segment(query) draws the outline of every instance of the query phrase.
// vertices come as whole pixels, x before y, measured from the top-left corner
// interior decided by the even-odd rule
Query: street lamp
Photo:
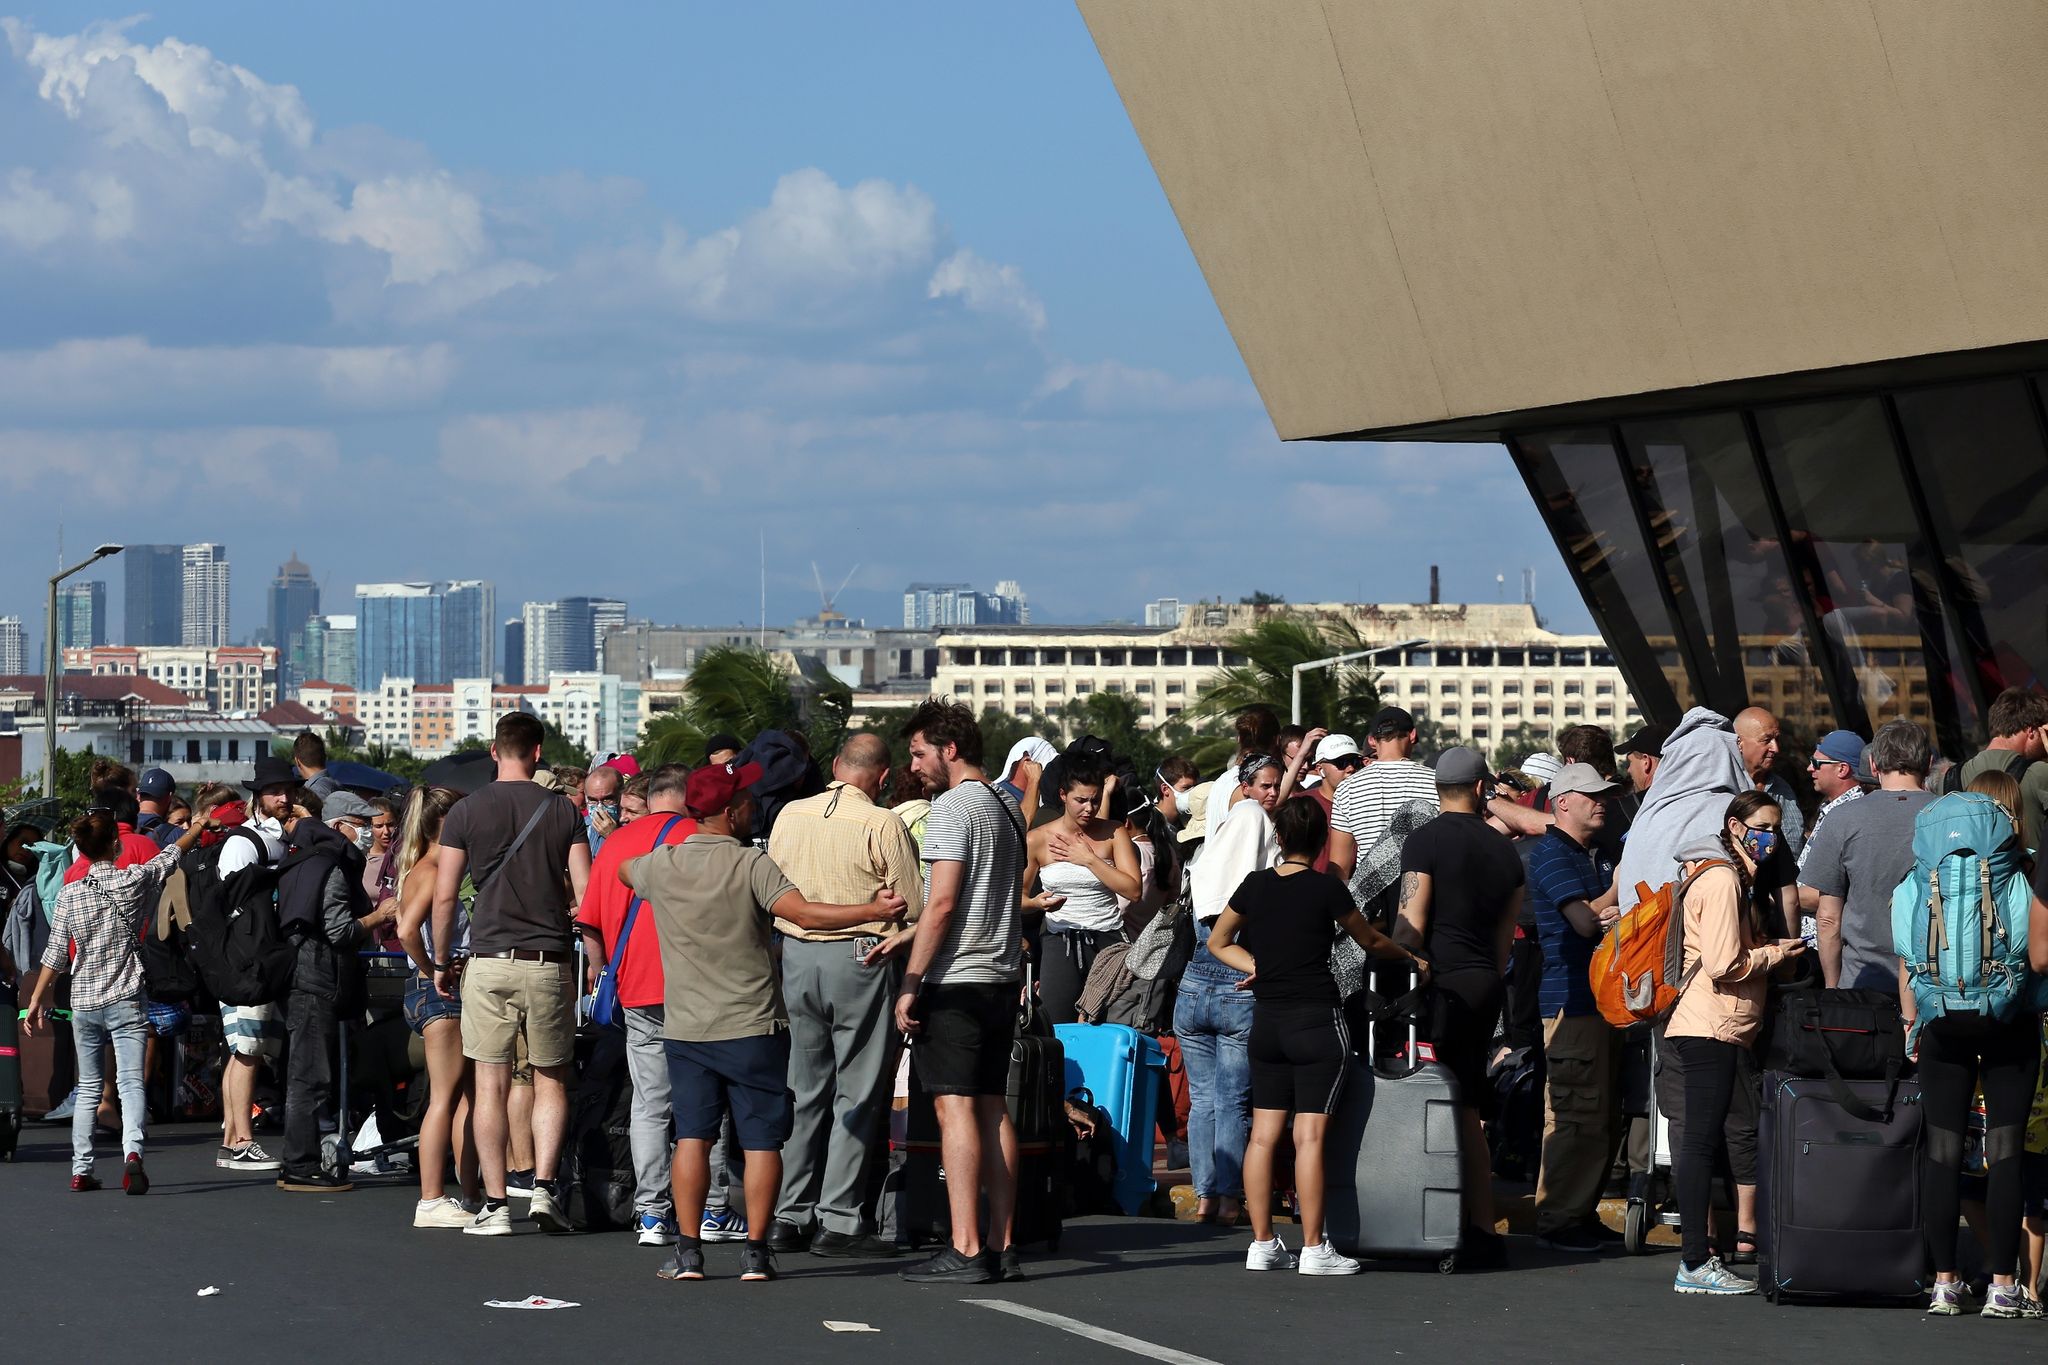
[[[49,579],[46,622],[47,648],[44,703],[45,715],[45,747],[42,796],[46,800],[55,801],[56,766],[59,659],[59,643],[57,619],[58,591],[61,582],[105,558],[121,553],[125,546],[110,543],[98,546],[90,558],[64,569]]]
[[[1304,673],[1351,661],[1429,644],[1428,639],[1414,639],[1408,641],[1297,663],[1291,669],[1291,723],[1298,725],[1302,722],[1302,690]]]

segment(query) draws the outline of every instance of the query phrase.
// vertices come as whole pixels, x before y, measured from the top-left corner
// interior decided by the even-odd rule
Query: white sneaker
[[[487,1206],[474,1215],[473,1219],[462,1230],[465,1235],[490,1236],[509,1236],[514,1234],[508,1205],[501,1205],[494,1209]]]
[[[551,1190],[545,1185],[536,1182],[528,1210],[528,1218],[539,1226],[543,1232],[552,1235],[565,1235],[575,1230],[557,1203]]]
[[[1288,1251],[1278,1233],[1270,1242],[1253,1241],[1247,1249],[1245,1266],[1248,1271],[1271,1271],[1296,1269],[1297,1259]]]
[[[447,1197],[417,1201],[413,1225],[417,1229],[465,1229],[474,1221],[474,1211],[464,1209],[459,1200]]]
[[[1304,1248],[1299,1259],[1298,1272],[1303,1275],[1342,1276],[1358,1274],[1362,1268],[1358,1261],[1342,1255],[1326,1240],[1318,1244]]]

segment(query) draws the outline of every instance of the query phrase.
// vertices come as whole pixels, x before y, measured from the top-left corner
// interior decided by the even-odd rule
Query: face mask
[[[621,805],[616,802],[609,802],[599,801],[587,803],[587,815],[591,818],[602,816],[606,817],[616,824],[619,820],[621,813]]]
[[[1743,843],[1753,861],[1760,865],[1769,859],[1778,845],[1778,834],[1772,830],[1752,830],[1745,831]]]
[[[374,832],[367,828],[358,828],[354,834],[353,841],[356,848],[366,852],[370,850],[374,843]]]

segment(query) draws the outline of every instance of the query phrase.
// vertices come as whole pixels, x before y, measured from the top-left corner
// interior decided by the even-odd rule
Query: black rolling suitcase
[[[23,1093],[18,1034],[18,998],[14,987],[0,984],[0,1160],[13,1161],[23,1121]]]
[[[1419,1060],[1412,996],[1395,1005],[1406,1017],[1407,1045],[1400,1061],[1373,1068],[1354,1058],[1326,1134],[1326,1238],[1346,1255],[1386,1259],[1433,1258],[1442,1273],[1452,1273],[1463,1227],[1457,1081],[1449,1070],[1436,1062]]]
[[[1006,1095],[1007,1106],[1017,1136],[1019,1173],[1013,1242],[1020,1245],[1043,1245],[1056,1252],[1069,1197],[1068,1186],[1073,1154],[1073,1132],[1065,1117],[1065,1051],[1040,1017],[1031,993],[1032,977],[1027,967],[1022,1005],[1018,1033],[1013,1040]],[[950,1214],[935,1105],[920,1083],[913,1044],[903,1152],[901,1238],[913,1246],[947,1239],[950,1235]]]
[[[577,1230],[589,1232],[633,1227],[636,1176],[631,1147],[632,1090],[627,1059],[627,1041],[623,1027],[590,1026],[575,1039],[575,1078],[571,1087],[570,1114],[563,1157],[566,1214]]]
[[[1926,1261],[1919,1215],[1924,1114],[1919,1086],[1910,1081],[1816,1079],[1766,1072],[1759,1121],[1759,1193],[1762,1211],[1758,1263],[1760,1289],[1768,1299],[1846,1299],[1917,1301],[1927,1290]],[[1873,1118],[1861,1118],[1846,1109],[1837,1094],[1843,1091]]]

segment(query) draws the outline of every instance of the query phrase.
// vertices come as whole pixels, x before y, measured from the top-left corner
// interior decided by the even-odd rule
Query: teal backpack
[[[1971,1013],[1995,1019],[2007,1019],[2035,988],[2027,962],[2028,917],[2032,894],[2021,864],[2022,851],[2012,822],[2002,806],[1984,793],[1946,794],[1924,807],[1916,818],[1913,839],[1914,867],[1893,893],[1892,908],[1894,951],[1906,963],[1920,1023],[1952,1013]]]

